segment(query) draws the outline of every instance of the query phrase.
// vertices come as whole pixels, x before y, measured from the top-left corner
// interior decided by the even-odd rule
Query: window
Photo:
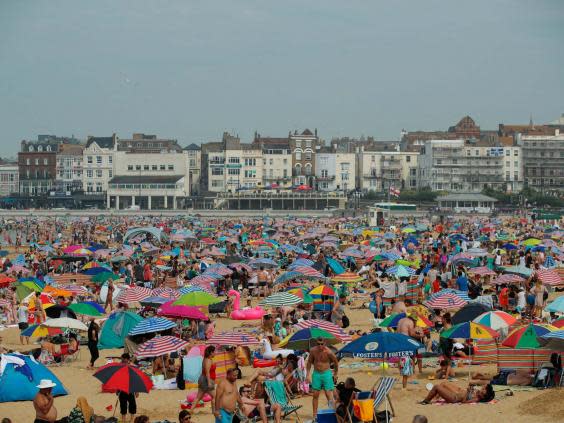
[[[112,170],[109,170],[108,174],[109,178],[112,178],[113,172]]]
[[[97,169],[96,172],[96,177],[98,178],[102,178],[103,174],[103,171],[101,169]]]
[[[29,167],[30,163],[30,159],[28,158],[26,158],[26,165],[28,165]]]
[[[284,169],[283,172],[283,178],[287,178],[288,176],[288,174],[287,169]]]
[[[349,174],[347,173],[342,173],[341,176],[341,180],[344,181],[348,181],[349,179]]]
[[[161,165],[159,166],[161,167],[159,167],[161,171],[162,171],[166,170],[166,166],[163,164]]]
[[[97,164],[102,164],[102,156],[96,156],[96,160]]]
[[[158,166],[156,165],[152,165],[151,168],[153,171],[157,171],[158,170]]]
[[[514,167],[518,167],[518,161],[514,161]]]
[[[283,160],[283,164],[286,165],[287,165],[287,160],[285,157]]]
[[[321,177],[326,178],[328,177],[328,170],[326,169],[322,169],[321,172]]]
[[[256,170],[245,170],[244,173],[244,177],[247,178],[255,178],[256,176]]]
[[[168,169],[169,171],[173,171],[174,169],[174,165],[168,165]]]
[[[305,165],[305,175],[309,176],[310,175],[311,175],[312,168],[311,163],[310,165],[309,163]]]
[[[475,151],[475,156],[479,156],[479,151],[477,148]]]
[[[89,169],[88,170],[87,168],[86,173],[87,178],[92,178],[93,176],[93,170]]]
[[[113,161],[113,156],[109,155],[111,156],[108,156],[108,163],[110,163],[110,165]]]
[[[93,162],[93,157],[91,156],[87,156],[87,162],[88,164],[92,164]]]
[[[506,161],[505,164],[506,167],[509,167],[510,165],[510,161]]]
[[[97,184],[96,182],[96,192],[102,192],[102,183],[98,182]]]
[[[307,161],[311,161],[312,157],[312,153],[310,152],[306,152],[305,155],[305,160]]]
[[[506,181],[509,181],[510,179],[510,171],[506,171]]]
[[[133,171],[133,165],[128,165],[128,171]]]
[[[221,167],[213,167],[211,168],[212,172],[212,175],[219,176],[224,174],[224,169]]]
[[[43,150],[43,148],[40,144],[37,148],[38,152],[42,152]]]
[[[505,151],[505,155],[508,156],[510,156],[510,149],[506,149]]]
[[[247,166],[256,166],[256,159],[254,158],[245,158],[244,161],[244,165]],[[274,159],[270,159],[272,163],[272,161]]]
[[[240,164],[240,158],[238,157],[229,157],[228,162],[230,164]]]
[[[298,148],[301,148],[301,140],[296,140],[295,142],[295,146]]]
[[[240,169],[238,168],[232,169],[234,168],[230,168],[229,170],[228,168],[228,175],[237,176],[235,175],[240,175]]]
[[[520,172],[516,171],[514,173],[514,180],[518,180],[519,178],[519,173]]]
[[[519,156],[519,152],[518,149],[515,149],[513,154],[515,155],[513,156]]]
[[[136,171],[141,171],[141,165],[136,165],[135,167]]]
[[[306,140],[305,142],[305,146],[311,148],[311,140]]]
[[[211,182],[212,187],[218,188],[222,188],[223,186],[223,180],[212,180]]]
[[[149,165],[144,165],[143,168],[143,170],[148,171],[149,169]]]
[[[411,162],[411,156],[407,155],[409,156],[406,156],[406,162]]]
[[[301,155],[302,155],[301,151],[296,151],[295,154],[295,158],[297,161],[301,161],[302,159]]]
[[[296,164],[295,169],[295,174],[296,176],[300,176],[301,174],[302,169],[301,168],[301,164],[297,163],[299,164]]]

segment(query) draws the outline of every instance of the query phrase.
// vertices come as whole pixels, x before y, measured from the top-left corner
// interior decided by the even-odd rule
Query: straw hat
[[[56,386],[56,383],[49,379],[41,379],[40,382],[40,384],[36,386],[37,388],[42,389],[52,388]]]

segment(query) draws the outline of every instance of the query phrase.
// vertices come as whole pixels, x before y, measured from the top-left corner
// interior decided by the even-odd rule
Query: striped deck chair
[[[301,423],[301,420],[297,412],[302,406],[300,405],[293,405],[290,400],[283,382],[274,380],[266,380],[264,384],[267,395],[272,405],[277,404],[281,405],[282,417],[283,418],[293,413],[294,413],[298,422]]]
[[[377,410],[381,404],[386,400],[389,405],[393,416],[395,416],[395,412],[391,401],[389,395],[396,381],[395,377],[386,376],[382,376],[378,381],[375,386],[374,393],[374,413],[376,414]]]

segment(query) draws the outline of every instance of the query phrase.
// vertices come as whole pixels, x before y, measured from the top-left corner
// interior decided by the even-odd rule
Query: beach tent
[[[52,372],[42,364],[37,362],[32,356],[28,356],[17,354],[2,354],[0,357],[0,403],[16,401],[29,401],[33,400],[38,391],[37,387],[42,379],[51,379],[56,385],[53,390],[53,396],[67,395],[67,391],[62,384]]]
[[[121,348],[124,347],[125,339],[130,331],[144,318],[134,313],[126,311],[119,311],[111,314],[103,325],[99,341],[99,349]]]

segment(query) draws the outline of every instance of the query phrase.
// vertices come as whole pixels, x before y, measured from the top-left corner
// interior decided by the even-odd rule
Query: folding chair
[[[391,401],[389,395],[396,381],[395,377],[386,376],[382,376],[378,381],[375,386],[374,393],[374,409],[375,415],[378,408],[382,403],[382,402],[386,401],[386,410],[389,403],[389,405],[393,416],[395,416],[395,412]]]
[[[298,422],[301,423],[301,420],[297,412],[302,406],[300,405],[293,405],[290,400],[285,388],[283,381],[270,380],[266,380],[264,384],[267,395],[271,403],[271,405],[278,404],[280,405],[282,418],[294,413]]]
[[[346,416],[350,423],[361,421],[356,417],[354,416],[353,407],[353,400],[365,400],[373,398],[374,394],[373,390],[369,391],[363,391],[354,393],[351,395],[349,403],[346,409]]]

